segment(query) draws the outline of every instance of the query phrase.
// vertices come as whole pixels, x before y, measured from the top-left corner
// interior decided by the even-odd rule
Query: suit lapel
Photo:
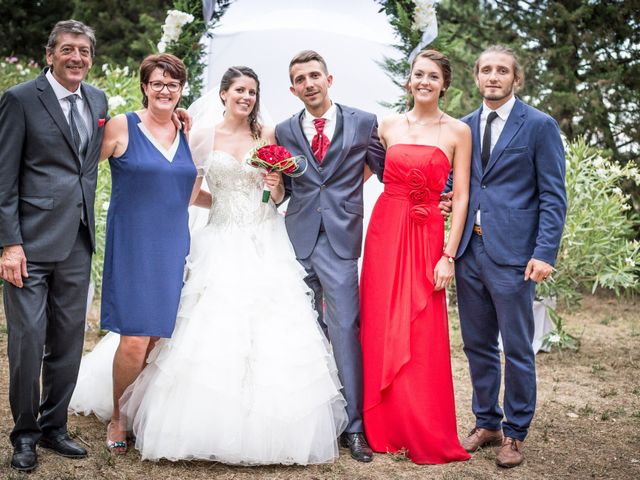
[[[87,88],[82,83],[82,90],[83,98],[86,99],[90,112],[91,122],[91,136],[87,150],[86,158],[92,158],[91,153],[96,146],[99,135],[97,135],[98,129],[99,111],[98,106],[100,102],[100,97],[91,90]]]
[[[509,144],[524,122],[525,111],[521,102],[517,99],[508,117],[505,125],[491,154],[489,161],[485,170],[485,174],[490,170],[500,157],[505,149]]]
[[[96,135],[98,120],[98,111],[97,106],[98,100],[91,90],[87,89],[83,83],[81,87],[83,98],[86,99],[90,111],[91,123],[91,129],[92,135],[90,141],[91,143],[95,139]]]
[[[329,170],[327,173],[327,177],[333,174],[345,159],[351,148],[357,128],[358,117],[355,114],[355,112],[347,107],[341,107],[340,105],[336,104],[338,110],[336,114],[342,116],[342,138],[334,139],[341,143],[334,146],[332,141],[331,147],[339,146],[340,148],[336,155],[335,159],[331,160],[328,166]]]
[[[311,165],[318,172],[318,165],[312,151],[309,143],[303,131],[302,124],[302,119],[305,111],[303,110],[290,119],[290,125],[293,136],[303,152],[305,157],[307,158],[307,163]]]
[[[44,73],[42,73],[36,80],[36,88],[40,91],[39,98],[59,129],[70,148],[74,153],[76,161],[80,164],[79,156],[71,136],[71,131],[67,120],[64,115],[59,102]]]
[[[481,150],[480,127],[480,122],[482,107],[473,113],[470,120],[470,124],[472,132],[472,167],[475,171],[479,179],[483,177],[483,170],[481,160]]]

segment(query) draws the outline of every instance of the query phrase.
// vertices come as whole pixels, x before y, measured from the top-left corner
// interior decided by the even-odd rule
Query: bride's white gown
[[[281,217],[272,202],[261,204],[262,178],[257,170],[223,152],[215,151],[210,154],[206,179],[214,199],[207,225],[193,234],[177,321],[172,338],[160,340],[141,375],[123,396],[122,407],[136,438],[135,445],[145,459],[203,459],[235,464],[303,464],[331,462],[338,457],[337,438],[347,423],[336,367],[326,338],[317,324],[310,291],[303,280],[305,272],[296,260]],[[111,413],[111,362],[119,337],[109,334],[82,362],[78,385],[71,403],[72,410],[108,418]]]

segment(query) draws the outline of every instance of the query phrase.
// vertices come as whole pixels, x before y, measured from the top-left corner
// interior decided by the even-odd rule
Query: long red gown
[[[425,145],[397,144],[388,148],[384,176],[385,188],[374,208],[367,232],[361,279],[361,333],[364,375],[364,420],[366,435],[375,452],[395,452],[404,449],[411,460],[419,464],[438,464],[469,459],[469,455],[460,445],[457,435],[445,291],[433,291],[433,270],[443,251],[444,221],[437,205],[450,170],[448,158],[439,148]]]

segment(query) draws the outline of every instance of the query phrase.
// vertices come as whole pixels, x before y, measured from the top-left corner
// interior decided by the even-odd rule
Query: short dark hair
[[[47,52],[52,53],[56,46],[59,34],[66,33],[77,35],[86,35],[90,41],[91,51],[91,56],[95,57],[95,47],[96,43],[95,32],[92,28],[77,20],[70,19],[57,22],[50,33],[46,47]]]
[[[441,70],[443,75],[443,81],[444,89],[440,91],[439,97],[442,98],[449,87],[452,79],[452,71],[450,62],[447,56],[436,50],[431,49],[427,49],[419,52],[412,61],[409,75],[411,76],[415,64],[419,58],[425,58],[430,60],[437,64]],[[406,81],[405,88],[408,88],[409,80]]]
[[[478,77],[480,64],[480,60],[483,55],[490,53],[495,53],[504,54],[512,57],[513,61],[514,76],[516,81],[516,87],[519,88],[524,84],[524,71],[518,59],[516,52],[512,48],[499,44],[495,44],[486,48],[478,57],[474,66],[474,76]]]
[[[183,62],[177,56],[167,53],[149,55],[143,60],[140,66],[140,88],[142,92],[142,101],[144,108],[148,107],[148,99],[143,88],[143,84],[147,84],[154,70],[158,69],[162,70],[165,74],[179,81],[183,87],[187,80],[187,71]]]
[[[318,61],[321,65],[324,73],[328,76],[328,70],[326,62],[320,54],[313,50],[303,50],[295,55],[292,59],[289,64],[289,72],[290,80],[293,84],[293,78],[291,72],[293,66],[297,64],[306,63],[313,61]]]
[[[231,86],[236,79],[242,76],[248,77],[252,79],[256,82],[256,101],[253,108],[248,117],[249,126],[252,134],[255,138],[260,138],[262,131],[262,127],[259,122],[260,98],[260,82],[258,77],[254,70],[249,67],[243,66],[235,66],[227,69],[221,79],[219,93],[228,91]]]

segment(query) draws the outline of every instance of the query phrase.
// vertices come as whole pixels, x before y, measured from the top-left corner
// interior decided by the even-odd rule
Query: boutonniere
[[[98,121],[98,128],[102,128],[105,124],[106,120],[105,118],[99,118]]]

